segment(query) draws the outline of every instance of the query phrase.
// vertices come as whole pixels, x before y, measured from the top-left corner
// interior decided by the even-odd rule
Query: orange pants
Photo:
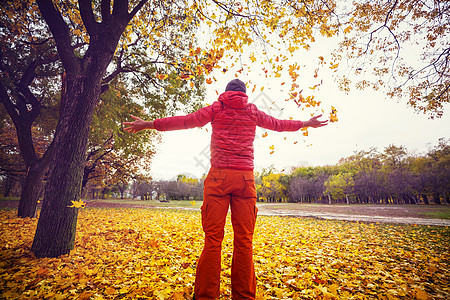
[[[256,287],[256,280],[253,261],[253,251],[252,242],[257,212],[256,203],[256,192],[253,171],[246,171],[211,168],[204,184],[204,200],[202,208],[202,224],[205,235],[205,244],[197,266],[195,285],[194,291],[196,300],[219,298],[220,294],[221,250],[221,246],[224,235],[224,228],[229,207],[231,206],[231,217],[234,234],[233,255],[231,272],[232,294],[233,299],[255,299]]]

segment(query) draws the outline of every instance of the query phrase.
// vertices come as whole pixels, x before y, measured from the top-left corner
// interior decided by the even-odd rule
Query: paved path
[[[412,224],[422,225],[445,226],[450,226],[450,220],[440,219],[415,218],[411,217],[393,217],[362,215],[355,215],[332,213],[325,213],[294,210],[290,210],[275,209],[271,210],[260,210],[257,215],[274,216],[282,216],[305,217],[311,217],[323,219],[343,220],[348,221],[376,222],[385,223]]]
[[[395,210],[404,209],[403,207],[375,206],[364,207],[364,209],[372,215],[366,214],[362,211],[354,211],[350,214],[329,211],[325,212],[323,206],[317,205],[317,210],[310,210],[298,208],[294,209],[283,209],[271,208],[269,204],[258,203],[257,205],[259,209],[258,215],[263,216],[281,216],[304,217],[310,217],[324,219],[351,221],[371,222],[405,224],[410,224],[438,226],[450,226],[450,220],[444,219],[438,219],[414,217],[401,217],[401,212],[395,216],[386,214],[383,210]],[[179,207],[150,207],[146,205],[131,205],[123,203],[106,203],[102,204],[94,203],[96,201],[87,201],[88,205],[86,206],[109,207],[123,207],[146,208],[171,209],[190,210],[200,210],[199,208]],[[19,201],[2,201],[2,207],[17,208]],[[333,208],[333,210],[339,210],[339,206]],[[347,210],[350,207],[344,206]],[[313,207],[311,204],[309,208]]]

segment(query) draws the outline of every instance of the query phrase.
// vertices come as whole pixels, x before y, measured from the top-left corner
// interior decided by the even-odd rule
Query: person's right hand
[[[145,129],[153,129],[155,128],[153,122],[151,121],[145,121],[138,117],[131,115],[130,116],[136,121],[130,122],[123,122],[122,124],[129,127],[124,128],[123,130],[127,132],[134,133],[138,132]]]

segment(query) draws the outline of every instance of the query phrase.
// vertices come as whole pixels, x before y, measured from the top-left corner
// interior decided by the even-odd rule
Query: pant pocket
[[[243,174],[244,180],[244,189],[243,194],[242,196],[251,198],[255,198],[257,197],[255,183],[254,177],[253,173],[249,174],[245,173]]]
[[[204,190],[205,198],[207,195],[214,196],[223,196],[224,194],[224,181],[226,176],[227,175],[221,172],[210,172],[205,180],[204,185]]]

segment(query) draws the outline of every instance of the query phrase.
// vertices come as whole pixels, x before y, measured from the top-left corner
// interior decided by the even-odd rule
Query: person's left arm
[[[328,124],[328,120],[322,121],[317,119],[323,115],[316,116],[307,121],[291,120],[281,120],[268,115],[263,112],[258,110],[257,113],[258,122],[258,126],[271,130],[278,131],[296,131],[303,127],[309,127],[316,128],[324,126]]]

